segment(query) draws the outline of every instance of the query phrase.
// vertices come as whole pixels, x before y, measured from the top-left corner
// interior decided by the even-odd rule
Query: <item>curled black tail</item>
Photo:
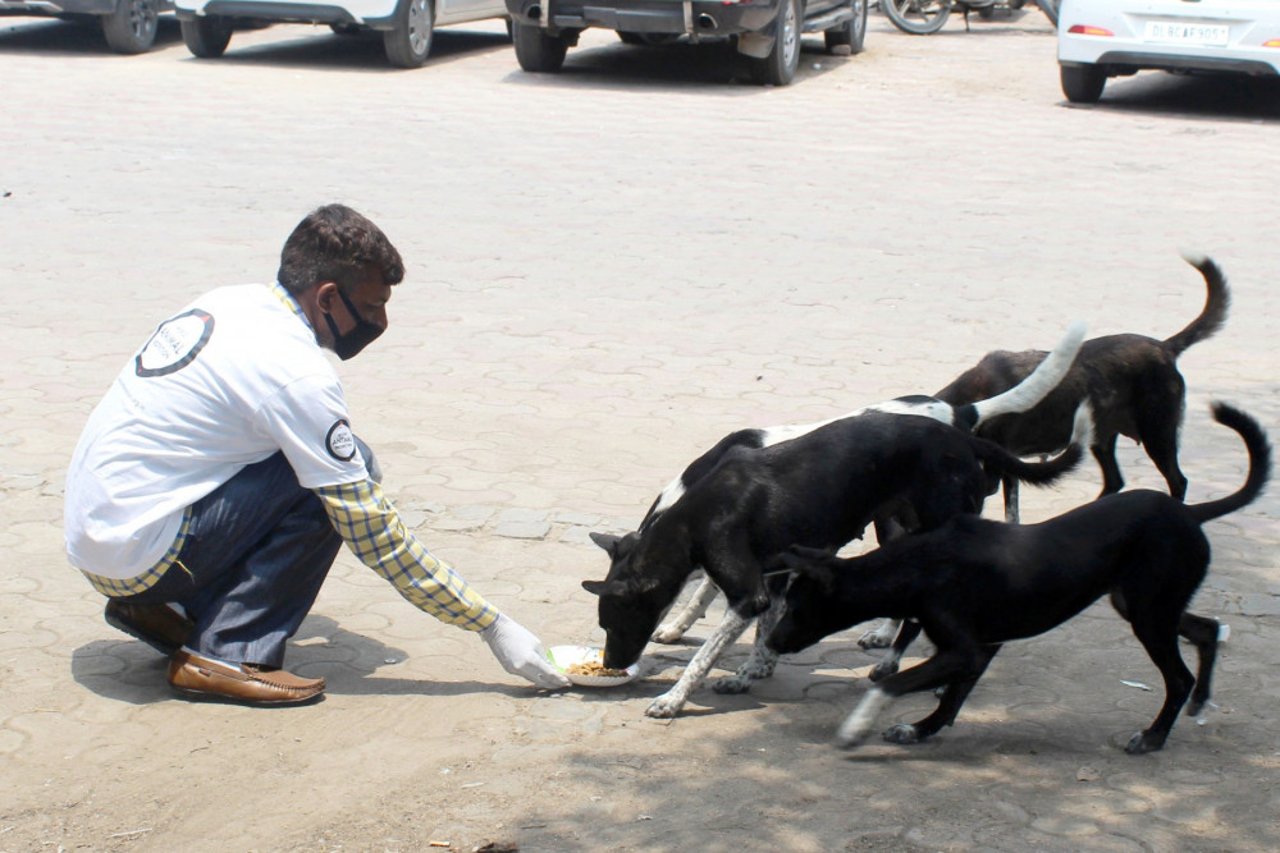
[[[979,452],[988,471],[1002,478],[1015,478],[1020,481],[1036,486],[1047,486],[1057,481],[1060,477],[1074,469],[1084,457],[1082,445],[1074,441],[1064,450],[1056,456],[1044,462],[1028,462],[1009,452],[1000,446],[982,439],[974,439],[987,445]]]
[[[1248,505],[1260,495],[1271,474],[1271,448],[1266,434],[1256,420],[1241,411],[1221,402],[1216,402],[1211,406],[1215,420],[1239,433],[1247,448],[1250,464],[1245,483],[1240,490],[1224,498],[1188,506],[1193,516],[1201,523],[1227,514]]]
[[[1212,336],[1224,325],[1230,303],[1230,297],[1225,277],[1221,270],[1213,260],[1205,256],[1187,255],[1183,258],[1200,271],[1205,280],[1207,291],[1206,303],[1200,315],[1182,330],[1164,341],[1165,345],[1177,356],[1193,345]]]

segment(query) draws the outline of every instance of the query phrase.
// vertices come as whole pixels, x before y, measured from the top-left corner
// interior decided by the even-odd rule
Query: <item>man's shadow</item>
[[[338,695],[419,695],[442,696],[487,692],[519,697],[529,695],[533,687],[473,680],[440,681],[379,675],[379,670],[405,662],[408,653],[368,636],[343,629],[334,619],[321,615],[309,615],[289,645],[287,668],[300,675],[326,678],[326,693]],[[71,668],[74,681],[100,696],[137,705],[151,704],[175,698],[166,678],[168,660],[144,643],[117,634],[118,638],[94,640],[73,651]],[[494,661],[495,677],[501,672]]]

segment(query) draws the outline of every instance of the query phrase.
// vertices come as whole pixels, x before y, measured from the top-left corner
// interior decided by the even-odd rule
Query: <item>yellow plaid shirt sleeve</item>
[[[376,482],[368,479],[354,483],[316,488],[334,528],[361,561],[391,583],[406,600],[442,621],[474,631],[484,630],[495,622],[499,613],[477,593],[446,563],[433,556],[403,524],[397,512]]]

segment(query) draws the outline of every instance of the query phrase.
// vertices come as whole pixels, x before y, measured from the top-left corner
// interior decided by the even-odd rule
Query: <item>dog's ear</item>
[[[584,580],[581,584],[586,591],[597,596],[602,596],[609,591],[610,584],[606,581]]]
[[[612,560],[620,559],[632,552],[639,541],[639,534],[635,532],[629,532],[621,536],[603,533],[590,532],[589,536],[593,542],[606,551]]]
[[[616,553],[621,537],[611,534],[594,532],[590,532],[589,536],[592,541],[607,552],[612,558]]]
[[[827,551],[799,546],[795,546],[779,555],[789,570],[799,576],[809,578],[818,584],[823,591],[829,593],[834,590],[835,576],[832,564],[835,558]]]

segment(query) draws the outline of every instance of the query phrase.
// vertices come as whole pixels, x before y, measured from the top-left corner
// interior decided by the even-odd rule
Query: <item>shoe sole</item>
[[[171,689],[182,698],[192,701],[266,708],[301,706],[315,703],[324,698],[324,690],[313,695],[300,699],[257,700],[227,696],[213,692],[181,687],[170,684]]]

